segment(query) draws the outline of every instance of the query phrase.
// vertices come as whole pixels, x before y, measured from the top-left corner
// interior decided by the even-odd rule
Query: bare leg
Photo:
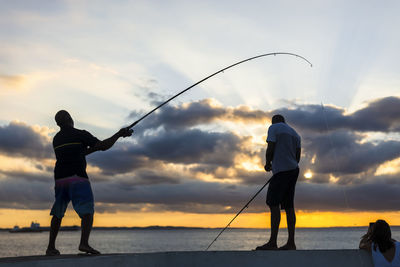
[[[294,208],[289,208],[285,210],[286,212],[287,219],[288,235],[288,239],[287,244],[280,248],[283,249],[294,250],[296,249],[295,240],[295,229],[296,219],[295,212]]]
[[[93,214],[87,214],[83,216],[81,220],[81,235],[80,246],[89,246],[88,239],[89,241],[89,238],[93,223]]]
[[[56,238],[58,234],[61,225],[62,219],[63,218],[58,218],[55,216],[53,216],[51,222],[50,232],[49,237],[49,242],[48,247],[46,251],[46,255],[58,255],[60,254],[58,250],[55,248],[55,244]]]
[[[280,210],[279,206],[272,206],[270,207],[271,215],[271,233],[270,238],[268,242],[271,246],[277,246],[277,238],[279,229],[280,221],[281,217]]]
[[[87,214],[83,216],[82,215],[81,226],[81,239],[79,247],[79,250],[82,251],[89,253],[96,254],[100,254],[100,252],[99,252],[91,247],[90,248],[89,242],[88,242],[93,223],[93,214]]]
[[[279,206],[270,206],[271,216],[271,233],[269,241],[265,244],[256,248],[256,250],[273,250],[277,249],[277,237],[279,229],[280,219],[281,219],[280,210]]]

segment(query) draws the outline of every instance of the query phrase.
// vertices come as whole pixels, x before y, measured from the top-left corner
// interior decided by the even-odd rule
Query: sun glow
[[[259,164],[252,162],[243,162],[242,164],[241,162],[241,167],[245,169],[245,170],[252,171],[263,171],[263,168],[261,168],[260,164]]]
[[[317,155],[314,155],[311,160],[311,163],[314,164],[315,164],[316,156]]]
[[[308,170],[308,171],[304,173],[304,177],[307,179],[311,179],[313,177],[313,173],[312,172]]]
[[[329,182],[332,183],[337,183],[339,180],[339,178],[334,176],[334,175],[331,174],[329,177]]]
[[[150,212],[142,210],[138,212],[128,212],[120,211],[109,213],[96,213],[95,216],[94,226],[123,227],[158,225],[165,226],[210,227],[224,227],[226,223],[234,214],[203,214],[176,212]],[[365,226],[379,218],[385,219],[391,225],[400,225],[400,212],[310,212],[299,210],[296,211],[297,219],[296,227],[328,227]],[[24,226],[28,226],[33,219],[42,225],[40,226],[48,226],[50,222],[49,210],[34,210],[0,209],[0,228],[9,228],[15,225]],[[262,213],[244,213],[233,222],[232,227],[265,228],[270,228],[268,220],[269,213],[264,212]],[[67,212],[63,220],[63,226],[70,225],[80,225],[80,219],[71,207]],[[281,227],[286,227],[285,213],[282,213]],[[225,206],[226,210],[231,207]],[[162,222],[159,221],[162,216]]]
[[[395,174],[400,172],[400,158],[397,158],[397,159],[390,161],[388,161],[378,167],[375,173],[375,175],[380,175]]]
[[[235,167],[249,171],[263,171],[262,164],[259,157],[252,157],[242,154],[240,154],[236,156],[235,161]]]

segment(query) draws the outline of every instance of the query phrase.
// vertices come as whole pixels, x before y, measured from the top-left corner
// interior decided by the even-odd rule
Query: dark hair
[[[55,116],[55,120],[58,126],[62,127],[66,125],[71,119],[71,117],[69,113],[65,110],[61,110],[57,112]]]
[[[272,124],[276,123],[280,123],[281,122],[285,123],[285,120],[283,116],[279,114],[277,114],[273,116],[272,119]]]
[[[369,239],[374,243],[374,244],[373,248],[375,252],[377,246],[382,254],[383,253],[394,246],[393,239],[392,241],[391,235],[391,231],[390,227],[386,221],[382,220],[377,220],[373,226],[371,235]]]

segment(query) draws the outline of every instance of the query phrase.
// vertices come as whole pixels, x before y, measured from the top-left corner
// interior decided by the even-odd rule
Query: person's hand
[[[126,138],[124,137],[128,137],[132,135],[134,131],[132,130],[134,129],[125,128],[121,128],[123,129],[120,129],[118,133],[119,135],[120,136]]]
[[[265,171],[269,172],[270,171],[272,170],[272,166],[271,163],[266,163],[264,167]]]

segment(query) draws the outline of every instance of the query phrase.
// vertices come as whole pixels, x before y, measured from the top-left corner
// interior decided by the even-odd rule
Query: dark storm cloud
[[[289,108],[282,108],[274,110],[268,112],[260,110],[253,110],[245,106],[240,106],[232,108],[212,105],[212,101],[207,99],[177,106],[168,105],[163,107],[161,111],[151,115],[152,117],[143,121],[138,127],[141,129],[156,128],[162,126],[166,128],[181,128],[190,127],[201,124],[206,124],[218,120],[235,121],[239,121],[247,123],[264,123],[269,120],[275,114],[280,114],[284,115],[288,122],[298,128],[313,132],[325,132],[340,129],[344,129],[358,131],[370,131],[387,132],[400,130],[400,98],[396,97],[386,97],[369,102],[367,106],[356,111],[354,113],[346,114],[346,110],[341,108],[327,105],[317,105],[313,104],[301,105],[296,104]],[[138,113],[132,112],[130,117],[137,118]]]
[[[24,179],[17,179],[10,177],[7,179],[0,179],[0,207],[3,208],[30,209],[47,209],[51,208],[52,202],[54,198],[54,182],[50,180],[46,181],[47,182],[27,178],[28,174]]]
[[[144,167],[156,167],[160,162],[171,163],[190,164],[194,163],[199,164],[205,164],[223,166],[227,167],[232,165],[234,156],[241,151],[240,145],[242,141],[240,137],[231,133],[226,133],[208,132],[196,129],[190,129],[179,131],[165,131],[159,132],[155,135],[139,137],[137,144],[131,144],[119,145],[108,152],[97,153],[88,157],[88,161],[92,164],[102,169],[105,174],[114,174],[127,172]]]
[[[105,181],[93,181],[92,185],[97,205],[100,212],[133,211],[177,211],[195,213],[236,213],[258,190],[266,182],[265,175],[259,182],[251,185],[237,184],[206,183],[199,181],[182,181],[178,183],[171,183],[147,184],[128,180],[132,177],[122,177]],[[299,182],[296,189],[296,209],[311,211],[349,211],[353,210],[372,211],[397,211],[400,204],[400,182],[397,176],[384,176],[371,179],[362,178],[372,182],[365,184],[342,185],[322,184],[316,184],[308,182]],[[0,179],[0,207],[5,208],[32,209],[49,209],[54,199],[53,181],[40,181],[26,178],[26,180],[14,179]],[[263,212],[267,210],[265,203],[266,188],[252,203],[246,212]],[[153,173],[150,172],[146,178],[154,179]]]
[[[283,108],[272,111],[271,114],[276,114],[278,113],[284,115],[291,124],[298,128],[309,131],[322,131],[344,129],[356,131],[372,131],[383,132],[400,131],[400,98],[396,97],[387,97],[385,98],[377,99],[367,104],[367,106],[356,111],[350,114],[346,114],[344,109],[337,107],[317,105],[297,105],[293,108]]]
[[[44,173],[32,173],[20,171],[6,171],[0,170],[0,174],[8,178],[6,179],[15,180],[23,180],[27,183],[36,182],[49,182],[53,181],[53,174],[52,169],[50,172]]]
[[[17,156],[39,158],[47,158],[53,156],[52,146],[45,137],[40,134],[36,132],[28,125],[23,123],[15,122],[10,122],[9,125],[0,126],[0,152],[5,154]]]
[[[296,190],[296,206],[298,209],[309,210],[332,211],[357,210],[372,211],[397,211],[400,204],[400,198],[398,197],[400,193],[400,184],[396,184],[383,182],[375,183],[353,185],[351,186],[336,185],[300,183]]]
[[[357,111],[351,115],[352,119],[351,124],[359,130],[368,131],[400,131],[400,98],[396,97],[387,97],[372,102],[366,107]]]
[[[362,131],[376,131],[384,133],[399,131],[399,98],[389,97],[370,102],[366,107],[349,114],[337,107],[325,106],[323,111],[321,105],[296,105],[291,108],[268,111],[252,110],[243,106],[232,108],[212,105],[210,99],[177,106],[167,106],[139,124],[132,142],[118,143],[110,151],[94,153],[88,157],[88,162],[101,169],[100,173],[90,174],[100,211],[136,210],[161,211],[165,210],[202,213],[235,213],[271,176],[262,171],[248,171],[236,168],[233,175],[228,173],[228,168],[234,168],[236,155],[257,156],[263,159],[266,148],[246,147],[247,138],[228,131],[218,132],[193,127],[198,125],[214,123],[218,120],[222,121],[264,123],[276,112],[286,116],[288,123],[301,133],[304,157],[301,162],[301,171],[296,196],[296,208],[306,210],[396,210],[400,204],[397,197],[400,185],[398,174],[385,177],[375,177],[374,172],[380,164],[400,157],[400,142],[392,140],[366,141]],[[0,171],[0,207],[44,209],[50,208],[53,198],[52,172],[48,170],[47,177],[29,173]],[[50,141],[25,124],[13,122],[0,128],[0,153],[10,156],[40,159],[54,159]],[[210,183],[197,180],[204,173],[218,179],[230,178],[239,180],[237,184]],[[264,191],[249,208],[249,212],[266,211]],[[305,181],[303,174],[309,168],[315,173],[312,180]],[[338,178],[337,184],[330,184],[331,174]],[[173,164],[179,164],[181,169],[174,170]],[[311,158],[315,155],[316,160],[312,165]],[[39,163],[37,169],[43,169]]]
[[[234,186],[215,183],[189,182],[176,185],[164,185],[133,187],[119,194],[115,194],[116,186],[108,183],[95,185],[96,199],[100,202],[122,204],[143,204],[148,203],[156,206],[149,210],[164,210],[179,211],[199,213],[230,213],[237,212],[258,190],[265,182],[264,180],[261,184],[249,186],[241,185]],[[340,185],[316,184],[299,182],[296,191],[296,208],[301,210],[340,211],[358,210],[373,211],[397,211],[400,204],[400,200],[398,196],[400,193],[400,183],[395,184],[382,181],[375,183],[353,185],[349,186]],[[246,212],[259,212],[266,211],[265,199],[266,188],[255,200]]]
[[[316,163],[313,168],[315,172],[324,173],[347,174],[353,174],[367,171],[374,168],[383,163],[400,157],[400,141],[381,141],[376,143],[360,142],[364,137],[355,133],[342,130],[322,135],[303,136],[303,142],[304,150],[308,153],[316,155]]]
[[[115,184],[97,184],[95,190],[99,202],[123,204],[142,204],[149,203],[155,206],[149,210],[165,210],[204,213],[230,213],[237,212],[258,190],[267,180],[263,178],[257,185],[237,185],[214,183],[188,182],[179,184],[133,187],[121,194],[114,194]],[[372,179],[370,183],[349,185],[315,184],[307,182],[299,182],[296,191],[296,208],[301,210],[338,211],[360,210],[369,211],[397,211],[400,204],[400,182],[392,183],[390,179],[399,179],[394,177],[377,177]],[[265,198],[266,188],[253,202],[247,212],[259,212],[266,211]]]
[[[212,121],[221,117],[226,114],[226,110],[219,107],[215,107],[211,106],[211,102],[208,100],[204,100],[196,102],[192,102],[187,105],[176,106],[168,105],[162,107],[162,113],[161,111],[151,115],[152,117],[143,121],[139,126],[145,129],[152,128],[156,128],[162,125],[167,128],[171,128],[173,129],[185,127],[190,127],[195,125],[208,123]],[[135,111],[129,116],[132,118],[137,119],[138,115]]]
[[[174,171],[169,171],[164,169],[164,167],[157,167],[157,166],[152,169],[142,169],[138,170],[133,173],[130,173],[122,177],[118,177],[118,183],[123,190],[128,190],[134,188],[138,186],[145,186],[159,184],[177,184],[189,177],[184,177],[181,173]],[[110,178],[101,180],[107,182],[111,180]]]
[[[125,187],[128,190],[120,191],[118,183],[112,182],[100,183],[93,185],[96,195],[96,201],[108,203],[136,203],[134,204],[144,203],[164,205],[184,205],[188,204],[217,205],[230,206],[239,204],[247,198],[246,190],[250,188],[254,191],[252,187],[247,186],[237,187],[232,187],[228,185],[217,183],[206,183],[199,181],[188,182],[177,184],[160,184],[149,186],[137,186]]]
[[[217,120],[243,121],[244,122],[258,122],[263,123],[268,117],[269,113],[259,110],[252,110],[248,107],[244,106],[240,106],[235,108],[228,108],[221,106],[216,106],[212,104],[212,100],[208,99],[203,100],[177,106],[167,105],[161,108],[163,110],[151,115],[152,117],[145,120],[138,125],[139,129],[143,129],[156,128],[162,126],[168,129],[178,129],[190,127],[201,124],[207,124]],[[138,119],[140,113],[133,111],[130,116],[133,119]]]
[[[119,160],[105,162],[104,168],[110,171],[110,166],[115,166],[111,173],[119,171],[129,171],[144,166],[144,160],[148,164],[155,160],[187,164],[195,163],[200,164],[192,170],[207,173],[213,173],[217,168],[216,163],[226,167],[233,163],[233,158],[239,151],[241,140],[230,133],[215,133],[189,129],[194,125],[211,123],[217,120],[224,120],[248,122],[264,122],[274,114],[281,113],[287,118],[288,122],[301,132],[303,137],[303,150],[309,155],[316,155],[317,161],[313,167],[314,171],[322,173],[332,173],[336,175],[363,172],[375,167],[384,162],[399,157],[399,141],[382,141],[375,144],[367,142],[362,143],[361,131],[378,131],[385,132],[397,129],[400,119],[400,98],[394,97],[387,97],[370,102],[366,107],[351,114],[345,114],[345,110],[337,107],[316,105],[296,105],[291,108],[278,109],[270,112],[249,109],[245,107],[227,108],[213,105],[211,100],[204,100],[178,106],[164,106],[162,112],[151,114],[151,118],[144,120],[138,131],[145,129],[157,129],[160,125],[165,129],[149,135],[138,135],[139,145],[128,150],[132,155],[111,157]],[[247,177],[249,182],[254,178]],[[247,154],[251,151],[241,151]]]
[[[107,175],[111,175],[130,172],[141,168],[151,164],[157,164],[156,161],[151,162],[148,158],[139,154],[136,149],[138,147],[131,145],[126,145],[123,147],[117,144],[115,147],[108,151],[104,152],[98,152],[87,156],[87,160],[90,164],[100,168],[103,174]]]
[[[233,157],[235,153],[240,151],[239,145],[241,140],[239,137],[231,133],[206,132],[198,129],[190,129],[183,131],[166,131],[156,136],[149,137],[142,141],[140,149],[142,153],[150,158],[177,163],[186,163],[184,164],[197,163],[216,164],[224,166],[230,166],[233,162]]]

